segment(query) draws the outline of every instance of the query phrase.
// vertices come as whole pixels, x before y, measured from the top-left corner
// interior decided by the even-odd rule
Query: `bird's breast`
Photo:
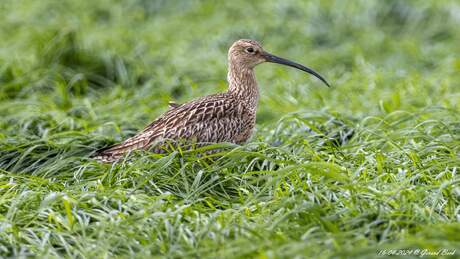
[[[253,130],[255,126],[256,120],[256,107],[249,106],[245,105],[242,105],[240,109],[240,114],[239,112],[240,117],[238,121],[239,121],[239,126],[238,124],[239,129],[237,133],[234,138],[234,142],[238,144],[240,144],[244,143],[252,136]]]

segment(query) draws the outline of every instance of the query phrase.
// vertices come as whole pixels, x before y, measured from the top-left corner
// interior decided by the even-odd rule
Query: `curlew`
[[[94,158],[103,162],[114,162],[130,151],[141,149],[149,149],[155,152],[162,152],[166,143],[191,142],[204,144],[211,143],[227,142],[241,144],[249,139],[255,126],[256,118],[256,113],[259,97],[259,90],[254,71],[255,66],[264,62],[276,63],[296,68],[313,75],[329,86],[328,82],[319,74],[313,70],[300,64],[271,54],[265,51],[258,42],[253,40],[241,39],[232,44],[228,52],[228,88],[226,92],[205,96],[183,104],[169,103],[169,110],[151,123],[142,131],[134,136],[127,139],[121,143],[96,151]]]

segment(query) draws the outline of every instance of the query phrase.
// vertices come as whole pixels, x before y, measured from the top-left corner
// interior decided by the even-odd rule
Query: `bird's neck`
[[[237,96],[239,99],[247,101],[247,102],[256,109],[259,97],[259,91],[257,82],[255,76],[254,70],[251,68],[247,68],[236,65],[231,62],[230,61],[227,79],[229,84],[228,92],[233,95]]]

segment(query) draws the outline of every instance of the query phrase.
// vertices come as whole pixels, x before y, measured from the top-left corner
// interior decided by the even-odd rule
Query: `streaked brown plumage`
[[[161,152],[163,144],[167,141],[181,141],[203,143],[229,142],[239,144],[246,142],[251,136],[256,120],[256,112],[259,96],[259,92],[253,68],[260,63],[267,62],[277,63],[294,67],[314,75],[329,86],[325,79],[314,71],[304,66],[268,53],[264,51],[259,43],[253,40],[242,39],[235,42],[230,48],[228,54],[228,74],[227,78],[229,85],[227,92],[202,97],[184,104],[169,103],[170,109],[146,127],[143,131],[119,144],[97,151],[95,158],[103,162],[115,162],[127,152],[138,149],[150,149],[156,152]]]

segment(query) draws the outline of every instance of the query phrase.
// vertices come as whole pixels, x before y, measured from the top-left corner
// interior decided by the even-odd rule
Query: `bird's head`
[[[252,69],[257,65],[261,63],[266,62],[276,63],[296,68],[303,71],[313,75],[319,79],[328,86],[330,86],[328,82],[318,73],[314,70],[294,62],[271,54],[265,51],[262,47],[258,42],[254,40],[244,39],[240,39],[232,44],[229,50],[228,54],[228,58],[230,63],[241,68]]]

